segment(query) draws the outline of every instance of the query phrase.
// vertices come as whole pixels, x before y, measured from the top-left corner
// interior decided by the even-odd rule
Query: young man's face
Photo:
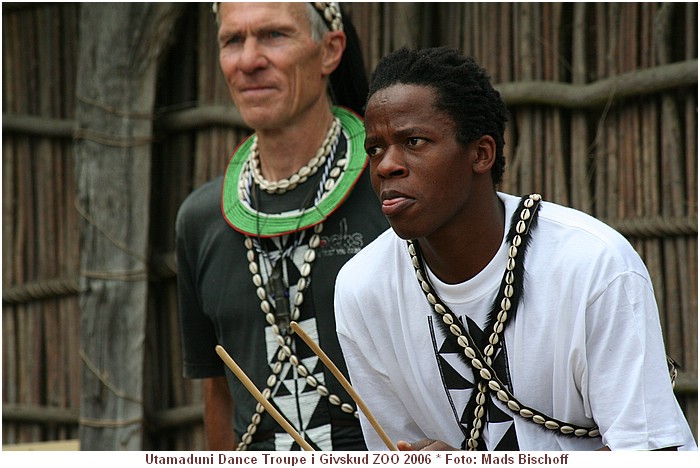
[[[276,128],[292,124],[295,120],[326,94],[326,84],[322,62],[323,46],[312,39],[306,3],[221,3],[220,8],[220,24],[218,36],[220,66],[225,77],[233,100],[246,123],[253,129]]]
[[[433,87],[397,84],[376,92],[369,100],[365,114],[366,140],[365,147],[369,156],[372,185],[382,204],[382,210],[397,235],[405,239],[425,238],[442,233],[448,234],[451,227],[459,224],[469,207],[474,173],[472,166],[476,156],[477,142],[462,146],[456,139],[456,125],[451,116],[435,108],[436,93]]]

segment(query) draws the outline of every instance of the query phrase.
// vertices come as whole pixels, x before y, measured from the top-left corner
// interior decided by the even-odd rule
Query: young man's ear
[[[496,141],[489,135],[484,135],[475,141],[475,158],[473,161],[473,169],[475,173],[484,174],[490,172],[495,162],[496,156]]]
[[[330,75],[338,66],[342,58],[342,55],[346,46],[346,36],[344,32],[340,31],[332,31],[324,34],[322,57],[322,72],[324,76]]]

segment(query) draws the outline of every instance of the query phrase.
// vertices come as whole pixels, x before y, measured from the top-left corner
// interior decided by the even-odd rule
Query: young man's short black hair
[[[465,145],[476,140],[484,135],[490,135],[496,142],[496,160],[491,172],[494,185],[500,184],[505,167],[505,158],[503,153],[505,125],[508,117],[505,105],[499,93],[492,87],[488,73],[471,58],[463,56],[458,50],[446,47],[438,47],[415,50],[402,48],[391,53],[381,60],[374,71],[370,81],[368,99],[378,91],[396,84],[404,84],[426,86],[434,88],[438,95],[436,107],[451,116],[457,127],[457,141]]]

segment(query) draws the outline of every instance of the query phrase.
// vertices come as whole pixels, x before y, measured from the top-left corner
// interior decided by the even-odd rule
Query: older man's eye
[[[238,35],[231,35],[224,37],[220,38],[220,47],[224,48],[224,47],[237,45],[241,43],[242,43],[243,39],[242,36]]]
[[[265,39],[271,40],[275,40],[281,38],[286,37],[286,35],[283,31],[271,30],[273,31],[268,31],[265,35]]]

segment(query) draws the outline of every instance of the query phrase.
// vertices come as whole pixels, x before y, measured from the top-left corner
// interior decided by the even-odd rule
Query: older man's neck
[[[322,145],[333,120],[333,115],[328,106],[317,111],[308,113],[303,117],[283,128],[257,130],[258,148],[262,173],[265,178],[271,181],[275,181],[290,177],[311,160]]]

